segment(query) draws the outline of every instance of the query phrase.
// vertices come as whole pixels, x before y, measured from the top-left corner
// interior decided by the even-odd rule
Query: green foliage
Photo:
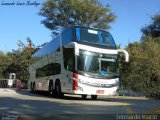
[[[153,37],[154,39],[152,40],[154,40],[160,44],[160,14],[158,14],[156,15],[151,18],[152,20],[152,21],[149,25],[142,28],[141,30],[143,33],[142,42],[145,38],[145,36]]]
[[[54,35],[55,35],[61,31],[62,29],[71,25],[82,25],[86,26],[99,28],[103,29],[107,29],[110,28],[109,23],[114,21],[115,20],[115,16],[113,14],[110,10],[108,5],[104,6],[97,0],[58,0],[60,1],[52,0],[47,0],[47,1],[43,3],[42,7],[39,13],[39,15],[40,15],[46,18],[41,22],[49,29],[52,30],[53,34]]]
[[[29,64],[29,62],[31,55],[38,49],[32,48],[27,48],[29,47],[22,42],[23,41],[18,41],[17,46],[18,44],[18,49],[16,50],[12,50],[12,52],[8,52],[7,54],[2,54],[4,53],[0,52],[0,77],[2,78],[6,78],[9,73],[16,73],[17,80],[18,79],[19,79],[23,81],[27,81],[29,76],[28,68]],[[28,36],[27,39],[28,44],[33,44],[30,38]]]
[[[130,61],[127,66],[125,73],[123,70],[122,77],[123,83],[126,88],[131,89],[135,91],[140,91],[152,97],[159,97],[160,99],[160,49],[160,45],[156,42],[151,37],[147,37],[145,38],[146,40],[142,43],[137,43],[129,44],[127,50],[129,52],[130,56]]]
[[[160,48],[160,14],[158,14],[153,17],[152,18],[152,22],[147,26],[142,28],[141,30],[143,33],[140,44],[136,42],[134,43],[130,43],[127,48],[127,52],[128,51],[130,56],[130,60],[126,67],[125,67],[123,63],[121,66],[122,76],[122,80],[123,86],[127,89],[131,89],[135,91],[140,91],[151,97],[153,97],[160,98]]]
[[[1,51],[0,52],[0,78],[4,78],[3,73],[4,70],[7,66],[7,62],[6,64],[7,59],[6,55],[4,55],[6,54]]]

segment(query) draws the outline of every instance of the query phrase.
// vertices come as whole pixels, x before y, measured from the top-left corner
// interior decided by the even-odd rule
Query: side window
[[[61,67],[59,63],[53,63],[49,64],[45,66],[41,67],[43,68],[38,68],[36,71],[36,78],[46,77],[47,76],[59,74],[61,73]]]
[[[72,28],[69,28],[65,30],[62,34],[62,44],[65,45],[66,45],[73,41],[73,32]]]
[[[75,61],[74,48],[63,48],[64,64],[64,68],[68,70],[73,72],[75,67]]]
[[[53,68],[53,72],[55,72],[49,75],[54,75],[62,73],[61,72],[61,65],[58,63],[54,63]]]

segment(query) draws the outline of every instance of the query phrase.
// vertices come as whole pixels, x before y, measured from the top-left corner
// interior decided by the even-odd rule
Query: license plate
[[[97,90],[96,93],[99,94],[104,94],[104,90]]]

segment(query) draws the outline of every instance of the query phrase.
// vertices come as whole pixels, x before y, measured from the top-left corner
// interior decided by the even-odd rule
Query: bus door
[[[72,48],[63,48],[63,52],[64,62],[64,72],[65,70],[64,74],[65,72],[64,76],[65,82],[64,80],[65,84],[64,82],[67,92],[71,91],[72,93],[72,89],[73,77],[73,73],[75,69],[75,55],[74,48],[70,47]]]

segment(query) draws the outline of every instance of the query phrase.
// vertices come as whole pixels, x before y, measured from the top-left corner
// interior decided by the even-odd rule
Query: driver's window
[[[68,70],[73,72],[75,67],[75,64],[74,60],[75,62],[74,48],[63,48],[63,52],[64,62],[64,67]]]

